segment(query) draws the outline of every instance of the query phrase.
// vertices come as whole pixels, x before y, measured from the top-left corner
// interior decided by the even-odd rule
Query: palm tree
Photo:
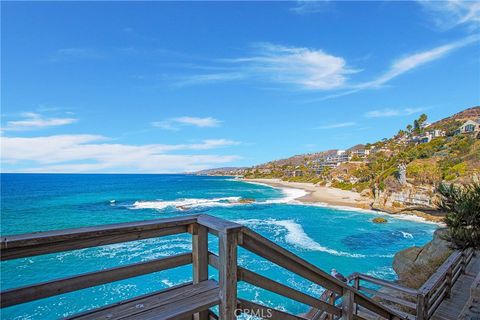
[[[448,228],[447,238],[456,248],[461,249],[469,247],[480,248],[480,183],[477,178],[473,183],[467,184],[462,186],[441,184],[438,189],[441,199],[439,204],[439,208],[448,213],[444,220]]]

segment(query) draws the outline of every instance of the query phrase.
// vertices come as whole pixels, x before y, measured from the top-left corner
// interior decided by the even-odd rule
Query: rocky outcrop
[[[411,288],[420,288],[423,284],[445,260],[452,252],[452,249],[448,246],[451,244],[447,241],[442,239],[442,235],[447,231],[444,229],[440,229],[435,232],[433,240],[422,247],[411,247],[397,253],[394,258],[393,267],[398,276],[398,282],[401,284]]]

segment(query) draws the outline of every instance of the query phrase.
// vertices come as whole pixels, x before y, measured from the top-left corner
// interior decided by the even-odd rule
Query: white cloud
[[[169,145],[161,144],[139,145],[132,145],[111,143],[108,138],[96,135],[54,135],[52,136],[26,138],[14,137],[1,137],[2,163],[9,165],[19,165],[24,167],[25,163],[34,163],[36,166],[20,171],[37,172],[151,172],[182,172],[205,168],[234,161],[240,158],[234,155],[172,154],[168,153],[175,151],[192,151],[209,150],[238,144],[238,142],[222,139],[205,140],[200,143]]]
[[[153,127],[158,127],[163,129],[176,131],[179,130],[181,126],[193,126],[201,128],[212,127],[217,127],[223,122],[219,120],[212,117],[205,117],[205,118],[186,116],[181,117],[173,118],[162,121],[152,122]]]
[[[453,28],[460,25],[464,25],[470,28],[478,28],[480,25],[480,2],[476,1],[452,0],[435,1],[429,0],[422,0],[417,2],[429,13],[436,26],[444,30]]]
[[[357,71],[349,68],[343,58],[326,53],[322,50],[299,47],[292,47],[267,43],[253,45],[253,52],[249,55],[242,57],[230,59],[221,59],[215,60],[216,68],[225,72],[205,74],[193,74],[174,84],[180,86],[247,79],[289,84],[301,89],[326,90],[340,88],[345,84],[348,75]]]
[[[249,72],[252,77],[264,77],[273,82],[292,84],[304,89],[326,90],[339,88],[345,85],[347,75],[356,72],[352,69],[348,68],[346,62],[343,58],[328,54],[321,50],[298,47],[290,47],[266,43],[256,45],[257,50],[255,56],[234,59],[229,61],[236,63],[240,63]]]
[[[8,131],[13,131],[30,130],[43,128],[50,127],[59,126],[71,124],[78,120],[74,118],[47,118],[37,113],[27,112],[22,114],[23,120],[9,121],[6,126],[3,130]]]
[[[337,123],[326,125],[317,128],[322,129],[328,129],[341,128],[354,126],[357,124],[354,122],[345,122],[341,123]]]
[[[405,116],[414,114],[419,113],[425,110],[425,108],[412,108],[396,109],[386,108],[384,109],[373,110],[364,114],[365,117],[370,118],[379,118],[388,117],[401,116]]]
[[[454,42],[425,51],[406,56],[395,61],[386,72],[375,80],[358,85],[359,88],[372,87],[378,87],[403,74],[423,65],[441,58],[453,51],[460,48],[479,41],[480,40],[480,36],[474,35],[476,36],[470,36]]]

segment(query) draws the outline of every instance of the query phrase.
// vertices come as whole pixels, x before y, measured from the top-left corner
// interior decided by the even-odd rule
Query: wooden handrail
[[[465,266],[469,263],[473,256],[474,250],[470,248],[463,251],[454,251],[429,279],[417,290],[405,287],[398,284],[359,273],[354,273],[346,278],[350,281],[355,281],[356,285],[362,291],[380,298],[409,308],[415,311],[415,316],[417,320],[428,320],[433,314],[443,300],[449,297],[452,286],[464,271]],[[363,281],[391,289],[411,296],[415,298],[414,302],[409,301],[360,285],[360,281]]]
[[[192,253],[185,253],[168,257],[117,267],[107,269],[64,278],[7,290],[3,291],[1,297],[1,306],[2,308],[32,301],[53,296],[83,289],[125,279],[147,274],[186,265],[192,262]]]
[[[345,319],[363,319],[355,313],[355,304],[387,319],[402,319],[401,315],[364,295],[360,291],[345,284],[312,264],[247,228],[235,223],[207,215],[194,215],[163,219],[35,233],[2,237],[0,244],[1,260],[7,260],[119,243],[189,232],[192,236],[192,252],[181,254],[159,259],[111,268],[8,290],[1,292],[1,308],[61,294],[188,264],[193,266],[193,284],[199,284],[208,279],[208,264],[214,265],[219,270],[219,318],[223,320],[234,320],[240,308],[249,308],[253,311],[271,310],[273,318],[290,319],[305,319],[302,317],[237,298],[237,282],[243,281],[321,310],[334,317]],[[337,298],[342,298],[341,307],[335,305],[335,299],[328,303],[237,265],[237,255],[238,245],[330,291]],[[218,237],[219,252],[218,256],[208,252],[208,232]],[[215,318],[209,310],[199,310],[194,319],[203,320]]]

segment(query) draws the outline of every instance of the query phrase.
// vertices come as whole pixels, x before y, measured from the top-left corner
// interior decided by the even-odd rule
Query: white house
[[[477,121],[469,120],[468,120],[453,133],[455,134],[467,134],[471,133],[478,132],[480,131],[480,119],[475,120]]]

